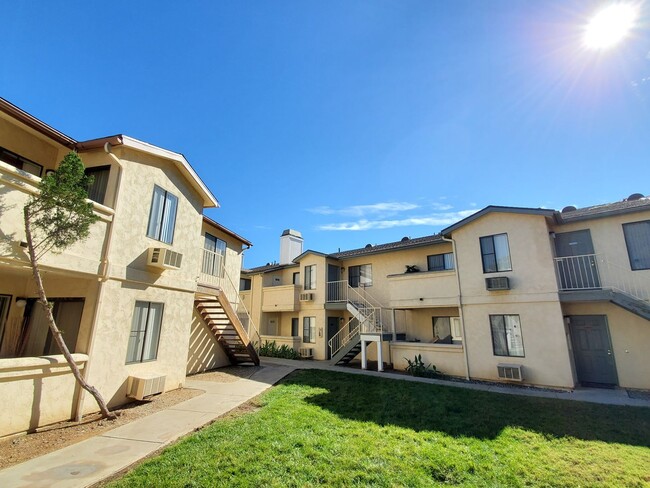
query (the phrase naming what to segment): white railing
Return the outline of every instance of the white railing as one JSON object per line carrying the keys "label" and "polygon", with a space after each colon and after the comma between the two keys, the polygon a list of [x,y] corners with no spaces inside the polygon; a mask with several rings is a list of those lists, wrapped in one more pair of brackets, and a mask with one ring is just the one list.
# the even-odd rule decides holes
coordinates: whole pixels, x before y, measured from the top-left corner
{"label": "white railing", "polygon": [[200,277],[200,282],[211,285],[223,287],[224,277],[225,273],[223,256],[217,252],[207,249],[203,249]]}
{"label": "white railing", "polygon": [[353,326],[353,318],[348,323],[331,338],[328,342],[331,353],[331,357],[333,357],[344,347],[351,341],[359,337],[360,333],[359,326]]}
{"label": "white railing", "polygon": [[354,319],[358,324],[350,331],[352,320],[328,341],[332,357],[352,340],[358,338],[360,333],[376,333],[383,334],[384,324],[390,322],[391,310],[381,307],[378,301],[367,292],[365,288],[352,288],[346,280],[327,282],[327,303],[348,303],[358,312]]}
{"label": "white railing", "polygon": [[599,289],[604,288],[613,289],[624,293],[638,299],[646,301],[650,300],[650,279],[633,271],[628,267],[610,261],[605,255],[595,254],[555,258],[555,263],[559,290],[564,291]]}

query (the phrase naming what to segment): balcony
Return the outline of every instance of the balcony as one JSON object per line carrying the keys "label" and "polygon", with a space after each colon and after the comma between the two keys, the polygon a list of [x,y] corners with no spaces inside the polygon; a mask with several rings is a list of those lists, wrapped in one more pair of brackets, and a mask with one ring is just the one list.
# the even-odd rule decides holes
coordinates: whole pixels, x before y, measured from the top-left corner
{"label": "balcony", "polygon": [[458,290],[457,279],[455,270],[448,271],[429,271],[392,275],[388,275],[389,293],[389,307],[398,309],[454,306],[458,305]]}
{"label": "balcony", "polygon": [[262,307],[262,312],[289,312],[299,310],[299,296],[301,289],[300,285],[289,285],[271,286],[263,288]]}
{"label": "balcony", "polygon": [[571,296],[579,294],[584,297],[595,299],[602,295],[603,299],[610,299],[609,295],[600,293],[604,290],[622,293],[641,302],[648,302],[650,298],[650,276],[646,272],[633,271],[627,266],[615,262],[600,254],[581,255],[555,258],[555,267],[559,291],[561,299],[571,300]]}
{"label": "balcony", "polygon": [[[4,163],[0,162],[0,235],[4,238],[0,244],[0,259],[4,264],[22,267],[29,263],[27,250],[19,244],[25,240],[24,219],[23,208],[31,195],[38,193],[39,178]],[[95,214],[100,218],[91,228],[89,237],[82,242],[77,243],[59,254],[49,252],[42,257],[39,262],[43,268],[56,269],[95,275],[99,274],[108,227],[113,218],[114,210],[93,201]]]}

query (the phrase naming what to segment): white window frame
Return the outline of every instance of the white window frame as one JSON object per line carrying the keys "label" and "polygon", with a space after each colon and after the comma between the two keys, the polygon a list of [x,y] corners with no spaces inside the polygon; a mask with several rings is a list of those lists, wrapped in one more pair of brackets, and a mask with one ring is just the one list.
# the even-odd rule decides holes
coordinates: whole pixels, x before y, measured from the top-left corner
{"label": "white window frame", "polygon": [[[349,285],[353,288],[363,288],[372,286],[373,282],[372,271],[372,264],[364,264],[362,265],[348,266],[348,281]],[[353,270],[358,269],[358,281],[356,282],[351,281],[353,277],[356,277],[356,274],[353,274]]]}
{"label": "white window frame", "polygon": [[[139,301],[135,302],[131,328],[127,350],[126,364],[133,364],[153,361],[157,360],[157,356],[161,334],[164,309],[164,304],[159,302]],[[140,307],[141,314],[138,313],[138,307]],[[152,315],[152,308],[155,310]]]}
{"label": "white window frame", "polygon": [[307,317],[303,317],[303,343],[316,343],[316,317],[311,316]]}
{"label": "white window frame", "polygon": [[[490,273],[512,271],[512,263],[507,232],[502,234],[498,234],[480,237],[480,246],[483,270],[484,273]],[[486,257],[494,255],[494,270],[489,266],[486,267]],[[487,249],[488,243],[491,247],[491,251]]]}
{"label": "white window frame", "polygon": [[[520,316],[516,314],[490,314],[490,327],[492,342],[493,352],[495,356],[510,357],[525,357],[525,351]],[[503,331],[496,331],[498,334],[503,333],[501,340],[506,349],[505,354],[497,353],[497,349],[495,339],[495,328],[499,326],[497,322],[501,318],[503,322]],[[514,351],[521,348],[521,354]]]}
{"label": "white window frame", "polygon": [[[455,269],[455,264],[453,252],[449,252],[447,253],[441,253],[427,256],[427,271],[450,271]],[[443,256],[443,268],[437,269],[432,269],[431,262],[431,258],[440,256]]]}
{"label": "white window frame", "polygon": [[304,267],[304,290],[316,290],[316,264],[310,265]]}
{"label": "white window frame", "polygon": [[173,243],[176,216],[178,211],[179,201],[178,197],[158,186],[154,184],[147,230],[147,237],[169,244]]}

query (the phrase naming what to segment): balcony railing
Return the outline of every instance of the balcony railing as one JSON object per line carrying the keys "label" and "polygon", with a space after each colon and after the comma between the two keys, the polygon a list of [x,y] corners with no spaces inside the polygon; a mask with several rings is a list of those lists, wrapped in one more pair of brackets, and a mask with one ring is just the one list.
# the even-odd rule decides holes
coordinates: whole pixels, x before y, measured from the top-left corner
{"label": "balcony railing", "polygon": [[604,255],[594,254],[554,258],[559,291],[597,290],[605,288],[619,291],[641,300],[650,300],[650,279],[646,276],[639,274],[622,265],[613,262]]}

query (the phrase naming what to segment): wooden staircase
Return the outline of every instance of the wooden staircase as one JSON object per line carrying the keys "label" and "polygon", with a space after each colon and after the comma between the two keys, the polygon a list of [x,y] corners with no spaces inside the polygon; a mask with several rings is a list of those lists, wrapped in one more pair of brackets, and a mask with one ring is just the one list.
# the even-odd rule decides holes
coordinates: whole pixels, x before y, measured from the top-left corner
{"label": "wooden staircase", "polygon": [[212,287],[207,288],[202,286],[195,300],[195,306],[197,311],[216,338],[219,344],[229,358],[232,364],[242,364],[251,363],[258,366],[260,362],[259,357],[237,314],[221,288]]}

